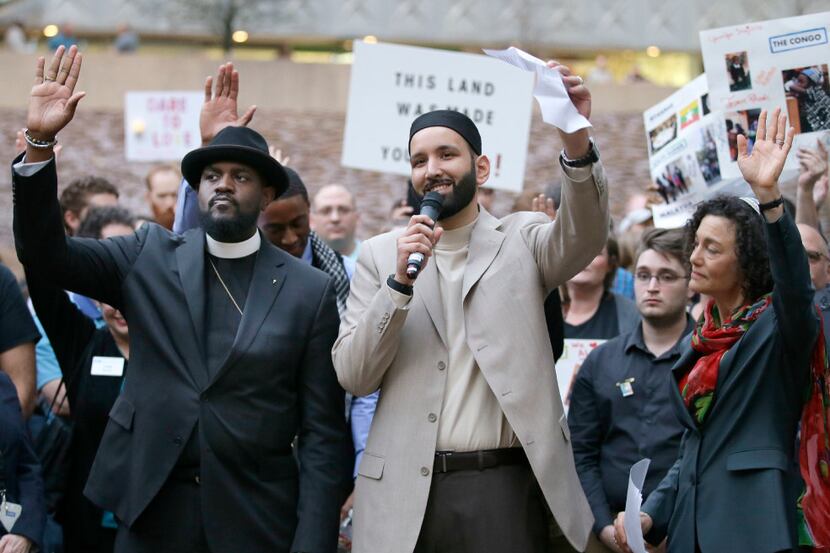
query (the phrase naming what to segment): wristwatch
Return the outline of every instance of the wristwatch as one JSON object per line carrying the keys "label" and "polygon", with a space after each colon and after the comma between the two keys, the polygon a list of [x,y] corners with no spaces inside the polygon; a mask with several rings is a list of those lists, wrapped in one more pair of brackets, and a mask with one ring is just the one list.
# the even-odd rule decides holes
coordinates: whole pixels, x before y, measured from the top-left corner
{"label": "wristwatch", "polygon": [[595,142],[589,137],[590,148],[588,153],[584,156],[573,160],[568,158],[565,153],[564,149],[562,150],[560,158],[562,165],[572,168],[579,168],[588,166],[599,161],[599,154]]}
{"label": "wristwatch", "polygon": [[409,295],[409,296],[413,295],[413,287],[399,282],[394,278],[394,274],[390,274],[387,279],[387,286],[396,291],[402,294]]}

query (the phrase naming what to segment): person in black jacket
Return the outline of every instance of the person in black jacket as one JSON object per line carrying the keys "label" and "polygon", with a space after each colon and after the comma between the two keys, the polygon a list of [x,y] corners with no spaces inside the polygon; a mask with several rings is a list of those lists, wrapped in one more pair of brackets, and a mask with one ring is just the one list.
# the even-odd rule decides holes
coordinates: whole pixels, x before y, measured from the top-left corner
{"label": "person in black jacket", "polygon": [[22,508],[17,518],[10,530],[4,524],[0,525],[0,551],[24,553],[40,548],[46,515],[43,499],[43,485],[39,463],[34,452],[24,423],[16,389],[7,375],[0,371],[0,479],[0,489],[4,489],[5,499],[4,511],[12,502]]}
{"label": "person in black jacket", "polygon": [[[264,241],[256,226],[258,213],[285,190],[287,179],[282,166],[270,156],[265,138],[249,128],[234,126],[239,75],[226,65],[219,72],[214,99],[210,79],[206,84],[207,105],[233,115],[211,130],[210,143],[187,154],[182,162],[183,176],[196,188],[204,227],[177,235],[155,224],[145,224],[132,235],[99,240],[65,237],[56,196],[57,176],[52,150],[56,135],[70,122],[83,93],[73,91],[80,74],[81,58],[74,46],[66,54],[60,47],[48,67],[40,57],[29,104],[26,153],[13,163],[14,229],[18,257],[31,275],[50,280],[52,285],[85,294],[118,309],[129,323],[131,349],[130,372],[112,410],[84,492],[96,505],[113,512],[119,523],[115,549],[119,553],[211,552],[326,553],[336,548],[340,509],[351,481],[343,392],[334,373],[331,351],[340,324],[331,278]],[[297,440],[297,462],[291,448],[296,436]]]}
{"label": "person in black jacket", "polygon": [[[83,496],[83,491],[108,420],[108,415],[121,391],[129,357],[129,336],[127,323],[119,311],[106,304],[99,304],[106,326],[100,329],[72,302],[64,291],[31,274],[28,278],[29,292],[35,309],[55,352],[67,390],[67,399],[71,407],[71,418],[74,422],[73,437],[68,457],[70,465],[63,499],[58,509],[58,520],[63,527],[65,553],[112,553],[117,527],[112,517]],[[79,230],[78,236],[100,238],[132,234],[134,221],[129,212],[121,207],[100,207],[91,209]]]}

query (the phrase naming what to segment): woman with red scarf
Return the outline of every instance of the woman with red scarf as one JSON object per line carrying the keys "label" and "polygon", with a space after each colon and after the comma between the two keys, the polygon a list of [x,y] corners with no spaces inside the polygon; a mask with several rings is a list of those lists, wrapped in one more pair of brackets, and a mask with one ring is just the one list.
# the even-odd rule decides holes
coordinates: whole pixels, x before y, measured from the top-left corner
{"label": "woman with red scarf", "polygon": [[[777,109],[768,122],[765,111],[761,114],[755,146],[749,156],[746,137],[738,137],[738,166],[760,202],[722,196],[700,204],[686,228],[691,267],[690,288],[711,298],[672,374],[676,414],[686,427],[677,462],[642,507],[641,522],[646,542],[659,545],[666,538],[669,553],[759,553],[830,547],[830,493],[827,422],[828,371],[820,319],[815,310],[807,259],[792,217],[782,209],[778,180],[793,140],[793,129],[786,130],[786,117]],[[617,543],[622,551],[630,551],[621,513],[615,523]]]}

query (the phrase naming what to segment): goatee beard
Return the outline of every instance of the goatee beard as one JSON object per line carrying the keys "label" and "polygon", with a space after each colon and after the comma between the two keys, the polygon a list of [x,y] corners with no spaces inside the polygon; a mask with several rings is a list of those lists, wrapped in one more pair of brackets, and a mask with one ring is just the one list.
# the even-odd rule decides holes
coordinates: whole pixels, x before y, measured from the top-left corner
{"label": "goatee beard", "polygon": [[252,213],[240,212],[233,218],[228,219],[222,218],[217,220],[212,217],[209,211],[200,212],[200,219],[201,225],[207,234],[217,241],[232,243],[241,242],[250,238],[256,230],[256,225],[258,213],[254,212]]}
{"label": "goatee beard", "polygon": [[439,219],[443,220],[453,216],[468,206],[474,199],[477,186],[474,164],[468,173],[463,176],[457,183],[453,184],[451,192],[445,196]]}

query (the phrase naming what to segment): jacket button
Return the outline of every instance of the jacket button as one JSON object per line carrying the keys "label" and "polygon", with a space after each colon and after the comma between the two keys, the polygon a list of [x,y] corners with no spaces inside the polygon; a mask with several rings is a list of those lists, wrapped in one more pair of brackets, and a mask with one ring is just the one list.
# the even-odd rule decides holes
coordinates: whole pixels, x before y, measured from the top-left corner
{"label": "jacket button", "polygon": [[182,445],[183,441],[183,438],[180,436],[176,436],[173,440],[174,444],[178,445]]}
{"label": "jacket button", "polygon": [[437,364],[438,370],[444,371],[446,367],[446,364],[442,361],[441,361]]}
{"label": "jacket button", "polygon": [[432,423],[436,422],[437,418],[436,414],[432,413],[431,412],[428,416],[429,423],[430,422]]}
{"label": "jacket button", "polygon": [[430,474],[430,470],[426,467],[421,467],[420,471],[421,475],[426,477],[427,476]]}

